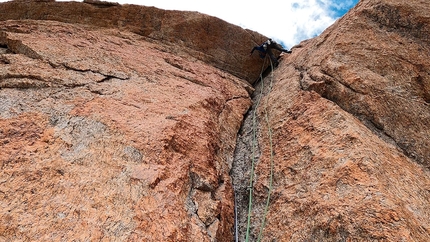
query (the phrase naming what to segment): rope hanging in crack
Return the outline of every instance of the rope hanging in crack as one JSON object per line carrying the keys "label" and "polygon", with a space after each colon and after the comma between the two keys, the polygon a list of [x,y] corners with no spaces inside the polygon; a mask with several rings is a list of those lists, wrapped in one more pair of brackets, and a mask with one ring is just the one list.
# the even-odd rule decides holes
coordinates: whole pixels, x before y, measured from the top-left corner
{"label": "rope hanging in crack", "polygon": [[235,222],[234,220],[235,234],[235,242],[239,242],[238,225],[238,217],[237,204],[236,193],[234,190],[234,214]]}
{"label": "rope hanging in crack", "polygon": [[[273,181],[274,159],[273,145],[272,138],[272,130],[270,125],[267,105],[268,107],[268,101],[267,98],[264,107],[265,117],[267,125],[269,141],[270,151],[270,169],[269,186],[267,198],[265,207],[264,212],[263,220],[261,225],[260,230],[258,237],[257,242],[261,241],[262,237],[262,234],[265,227],[266,218],[270,201],[272,189],[273,187]],[[271,66],[271,73],[269,90],[267,94],[268,95],[269,95],[272,89],[273,81],[273,65],[272,60],[270,60]]]}
{"label": "rope hanging in crack", "polygon": [[261,98],[263,90],[264,84],[263,77],[264,67],[266,63],[266,57],[263,63],[262,68],[262,69],[260,73],[260,79],[262,83],[262,87],[260,91],[259,97],[256,104],[253,114],[252,127],[252,145],[251,164],[250,179],[249,188],[248,186],[249,192],[249,197],[248,210],[247,221],[246,234],[245,241],[248,242],[249,240],[250,231],[250,227],[252,208],[252,199],[254,179],[255,156],[256,144],[256,121],[257,109],[259,105]]}
{"label": "rope hanging in crack", "polygon": [[[255,152],[257,140],[256,133],[256,122],[257,110],[260,104],[261,98],[263,94],[264,86],[263,73],[267,58],[266,58],[263,64],[261,74],[260,72],[261,87],[259,97],[256,104],[253,114],[253,121],[252,128],[253,132],[252,143],[251,171],[250,177],[249,196],[248,213],[247,220],[246,237],[245,241],[248,242],[250,234],[250,228],[252,208],[252,199],[254,182],[255,158]],[[266,219],[272,191],[273,185],[274,156],[273,147],[272,135],[272,131],[269,118],[267,105],[267,98],[264,109],[265,116],[265,120],[267,124],[269,142],[270,154],[270,169],[269,184],[268,195],[266,201],[262,223],[261,224],[257,241],[261,241],[263,232],[266,224]],[[273,80],[273,63],[270,58],[271,73],[269,90],[267,94],[268,96],[272,90]]]}

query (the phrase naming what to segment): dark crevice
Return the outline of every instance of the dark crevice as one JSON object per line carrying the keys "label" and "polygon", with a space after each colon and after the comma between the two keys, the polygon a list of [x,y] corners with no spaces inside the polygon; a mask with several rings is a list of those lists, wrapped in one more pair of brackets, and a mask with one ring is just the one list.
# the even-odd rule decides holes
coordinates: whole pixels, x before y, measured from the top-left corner
{"label": "dark crevice", "polygon": [[[48,80],[40,76],[27,74],[9,74],[9,73],[3,76],[0,76],[0,88],[16,88],[20,89],[39,88],[45,88],[62,86],[68,88],[75,88],[87,86],[90,84],[88,83],[62,83],[62,80],[52,80]],[[96,83],[106,82],[113,79],[118,78],[114,76],[104,76],[106,77]],[[91,92],[102,95],[102,91],[95,91],[91,90]],[[56,84],[55,81],[59,81]]]}
{"label": "dark crevice", "polygon": [[[90,70],[92,69],[81,69],[73,67],[72,68],[69,64],[68,66],[68,63],[63,63],[62,65],[65,69],[74,71],[83,73],[88,72],[92,71]],[[51,64],[51,66],[56,66],[55,64]]]}
{"label": "dark crevice", "polygon": [[[54,62],[48,61],[47,63],[54,69],[60,68],[62,65],[53,63]],[[67,69],[66,66],[65,68]]]}
{"label": "dark crevice", "polygon": [[262,78],[263,80],[271,73],[272,69],[272,66],[269,65],[261,74],[261,76],[257,78],[258,79],[253,82],[254,88],[258,85],[260,84]]}
{"label": "dark crevice", "polygon": [[101,80],[96,82],[100,83],[107,82],[111,80],[117,78],[113,76],[104,76],[106,77]]}
{"label": "dark crevice", "polygon": [[215,190],[213,186],[204,179],[202,179],[201,175],[196,173],[192,171],[190,171],[190,176],[192,183],[191,183],[193,188],[197,189],[202,191],[211,192]]}
{"label": "dark crevice", "polygon": [[299,81],[299,86],[301,90],[305,90],[305,87],[303,85],[304,75],[302,71],[299,71],[300,75],[299,73],[300,80]]}
{"label": "dark crevice", "polygon": [[380,138],[387,143],[391,144],[399,148],[399,150],[403,151],[404,152],[396,142],[392,136],[385,132],[383,126],[380,124],[372,120],[366,119],[368,118],[358,116],[357,118],[370,130]]}
{"label": "dark crevice", "polygon": [[[430,103],[430,88],[427,88],[425,82],[426,82],[424,76],[420,74],[415,78],[415,82],[419,85],[420,88],[418,89],[421,91],[420,96],[423,100],[425,102],[422,104],[429,105]],[[430,73],[427,74],[430,75]]]}
{"label": "dark crevice", "polygon": [[94,70],[90,68],[81,69],[70,66],[68,63],[63,63],[60,65],[54,64],[56,63],[49,63],[52,67],[57,68],[63,66],[65,69],[83,73],[90,72],[102,75],[103,76],[105,76],[106,77],[99,82],[101,82],[109,80],[114,78],[122,80],[126,80],[131,79],[127,76],[122,76],[109,74],[103,73],[104,72],[98,70]]}
{"label": "dark crevice", "polygon": [[[255,165],[258,163],[260,156],[260,149],[258,140],[259,134],[259,124],[260,120],[256,112],[258,102],[265,94],[265,90],[261,90],[263,81],[264,83],[264,88],[270,88],[267,82],[269,81],[263,78],[269,75],[272,69],[271,69],[270,65],[262,74],[263,79],[257,80],[254,85],[255,90],[252,95],[252,100],[253,104],[245,115],[242,125],[237,136],[236,147],[234,153],[233,165],[229,175],[232,177],[235,199],[235,210],[237,217],[237,224],[235,229],[238,234],[234,237],[237,237],[238,241],[245,241],[247,224],[249,193],[250,189],[254,189],[250,185],[250,181],[252,162],[253,160]],[[252,242],[255,235],[253,229],[256,222],[261,220],[257,217],[253,216],[251,226],[251,231],[250,238]],[[254,183],[258,178],[254,173]]]}
{"label": "dark crevice", "polygon": [[194,217],[198,223],[199,227],[207,232],[208,227],[200,217],[198,214],[198,206],[195,201],[194,198],[196,194],[197,190],[201,190],[193,185],[196,184],[195,177],[196,179],[195,175],[191,170],[191,166],[189,172],[189,177],[191,186],[189,188],[188,194],[186,200],[186,208],[189,215],[190,216]]}
{"label": "dark crevice", "polygon": [[[9,52],[10,51],[7,45],[5,44],[0,43],[0,54],[5,54]],[[0,61],[2,61],[1,58]]]}
{"label": "dark crevice", "polygon": [[[9,46],[8,47],[7,41],[7,37],[6,39],[5,34],[4,32],[0,32],[0,55],[3,54],[13,53],[13,52]],[[4,62],[2,61],[4,60],[0,59],[1,62]]]}
{"label": "dark crevice", "polygon": [[84,0],[83,2],[88,4],[93,5],[99,8],[105,8],[117,6],[120,6],[120,4],[116,2],[103,1],[95,0]]}
{"label": "dark crevice", "polygon": [[[254,161],[254,167],[257,167],[261,154],[259,139],[260,139],[260,122],[261,118],[256,110],[262,105],[261,100],[270,93],[272,79],[268,77],[275,67],[269,65],[261,74],[259,79],[256,80],[253,85],[254,91],[251,93],[252,105],[244,116],[242,124],[238,132],[232,167],[229,174],[231,177],[234,190],[235,210],[236,217],[235,226],[235,238],[239,241],[245,241],[246,235],[248,214],[249,194],[251,188],[253,192],[253,205],[250,228],[249,240],[253,241],[257,239],[258,233],[256,225],[261,222],[261,214],[255,212],[264,202],[259,198],[258,191],[254,189],[254,185],[259,178],[258,173],[254,169],[253,182],[252,186],[250,183],[252,164]],[[244,97],[235,97],[230,100],[238,99]]]}

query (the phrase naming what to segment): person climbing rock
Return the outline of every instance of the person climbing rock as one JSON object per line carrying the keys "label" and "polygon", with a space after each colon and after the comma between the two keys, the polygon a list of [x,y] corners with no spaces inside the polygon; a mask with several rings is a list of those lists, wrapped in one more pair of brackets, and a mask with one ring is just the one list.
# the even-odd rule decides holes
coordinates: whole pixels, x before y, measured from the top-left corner
{"label": "person climbing rock", "polygon": [[276,66],[274,67],[278,66],[279,63],[277,59],[274,55],[272,51],[273,48],[282,52],[289,53],[293,53],[291,52],[293,51],[284,49],[281,45],[271,39],[269,39],[259,46],[256,46],[252,49],[251,54],[252,55],[255,50],[259,51],[259,55],[262,59],[263,58],[268,54],[272,61],[272,63]]}

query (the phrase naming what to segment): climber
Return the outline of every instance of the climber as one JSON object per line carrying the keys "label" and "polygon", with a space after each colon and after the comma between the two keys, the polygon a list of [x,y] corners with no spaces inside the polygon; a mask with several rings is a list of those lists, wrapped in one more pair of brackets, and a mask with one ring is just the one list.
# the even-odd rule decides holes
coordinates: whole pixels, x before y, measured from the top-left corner
{"label": "climber", "polygon": [[271,59],[275,67],[278,66],[279,62],[278,61],[273,54],[272,50],[270,49],[274,49],[287,53],[292,53],[291,49],[290,51],[285,49],[279,44],[271,39],[269,39],[259,46],[256,46],[252,49],[251,54],[252,55],[255,50],[258,50],[259,52],[260,57],[263,58],[266,56],[266,53],[270,55],[269,56]]}

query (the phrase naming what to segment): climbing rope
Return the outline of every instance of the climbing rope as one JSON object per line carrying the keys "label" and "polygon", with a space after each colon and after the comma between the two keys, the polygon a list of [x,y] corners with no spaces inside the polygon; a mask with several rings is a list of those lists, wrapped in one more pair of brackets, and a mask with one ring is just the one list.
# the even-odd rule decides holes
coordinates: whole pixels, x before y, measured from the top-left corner
{"label": "climbing rope", "polygon": [[266,57],[263,63],[262,68],[262,69],[260,73],[260,79],[262,83],[262,85],[258,99],[255,108],[254,108],[252,124],[252,143],[251,166],[250,183],[248,188],[249,190],[249,200],[248,207],[247,224],[245,242],[249,242],[250,226],[251,217],[252,209],[252,197],[253,191],[254,175],[255,161],[256,132],[256,119],[258,106],[259,106],[263,90],[264,84],[263,77],[264,67],[266,63]]}
{"label": "climbing rope", "polygon": [[238,225],[238,217],[237,204],[236,193],[234,190],[234,216],[235,220],[234,224],[235,228],[235,242],[239,242]]}
{"label": "climbing rope", "polygon": [[[266,57],[260,73],[261,87],[260,92],[253,114],[253,121],[252,128],[253,132],[252,143],[251,171],[250,177],[249,196],[248,213],[247,222],[246,237],[245,241],[248,242],[250,233],[250,227],[252,208],[252,198],[254,181],[255,159],[255,152],[257,140],[256,133],[256,121],[257,111],[263,94],[264,86],[263,73],[267,58]],[[272,131],[269,120],[268,110],[267,108],[268,104],[266,99],[265,107],[264,109],[265,115],[265,119],[267,124],[269,140],[270,152],[270,167],[269,185],[268,194],[264,211],[263,222],[262,220],[257,242],[261,241],[264,228],[265,228],[266,218],[270,201],[271,192],[273,187],[273,181],[274,159],[273,145],[272,138]],[[270,81],[269,92],[266,94],[269,95],[271,91],[273,83],[273,64],[271,59],[269,57],[271,69],[271,76]]]}
{"label": "climbing rope", "polygon": [[[260,229],[259,235],[257,241],[258,242],[260,242],[262,238],[262,234],[265,227],[266,218],[270,201],[271,194],[273,186],[273,181],[274,159],[273,145],[272,136],[272,130],[270,125],[267,106],[268,106],[268,99],[266,99],[266,102],[264,107],[265,117],[267,125],[269,141],[270,151],[270,167],[269,186],[268,193],[265,207],[264,212],[263,220]],[[269,91],[267,95],[267,97],[270,93],[272,88],[273,82],[273,64],[271,59],[270,58],[271,68],[271,73]]]}

